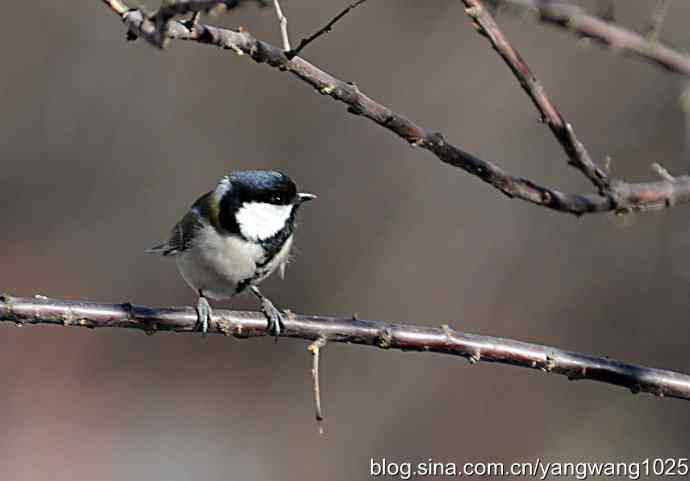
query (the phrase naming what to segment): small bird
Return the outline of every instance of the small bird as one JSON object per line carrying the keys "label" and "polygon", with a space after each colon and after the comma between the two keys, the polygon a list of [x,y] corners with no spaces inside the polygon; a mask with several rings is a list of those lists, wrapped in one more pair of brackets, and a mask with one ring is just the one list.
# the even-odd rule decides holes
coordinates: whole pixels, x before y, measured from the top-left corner
{"label": "small bird", "polygon": [[202,332],[206,334],[212,313],[208,299],[226,299],[249,290],[257,297],[268,320],[268,329],[277,339],[283,326],[282,313],[258,290],[258,285],[278,268],[283,278],[293,240],[296,213],[303,202],[317,198],[313,194],[299,193],[294,182],[284,173],[267,170],[235,171],[220,180],[215,189],[201,196],[179,222],[174,226],[167,242],[147,250],[147,252],[175,257],[179,271],[186,282],[198,293],[197,313]]}

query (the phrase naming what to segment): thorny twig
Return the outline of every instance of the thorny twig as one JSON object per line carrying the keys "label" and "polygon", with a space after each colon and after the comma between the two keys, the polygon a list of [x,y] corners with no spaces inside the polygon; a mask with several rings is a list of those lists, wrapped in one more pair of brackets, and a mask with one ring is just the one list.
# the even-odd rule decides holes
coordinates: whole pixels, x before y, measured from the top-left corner
{"label": "thorny twig", "polygon": [[327,24],[310,36],[302,39],[297,47],[286,52],[286,58],[291,59],[298,55],[305,47],[321,36],[331,31],[333,26],[343,17],[349,13],[349,12],[363,3],[368,0],[358,0],[348,6],[332,19]]}
{"label": "thorny twig", "polygon": [[[621,362],[607,357],[598,357],[515,340],[470,334],[454,330],[448,326],[432,327],[397,324],[359,319],[295,314],[291,313],[285,317],[280,337],[297,338],[315,341],[326,339],[330,342],[350,343],[406,351],[433,352],[464,357],[474,364],[489,362],[534,369],[539,371],[567,376],[569,380],[592,380],[625,387],[634,393],[647,392],[662,397],[671,397],[690,400],[690,375]],[[160,331],[197,332],[197,314],[193,307],[163,307],[159,308],[133,305],[129,303],[112,304],[52,299],[43,296],[32,298],[15,297],[5,294],[0,296],[0,320],[18,324],[44,324],[93,328],[119,328],[138,329],[150,334]],[[246,338],[271,335],[264,314],[259,311],[235,311],[216,309],[207,333]]]}

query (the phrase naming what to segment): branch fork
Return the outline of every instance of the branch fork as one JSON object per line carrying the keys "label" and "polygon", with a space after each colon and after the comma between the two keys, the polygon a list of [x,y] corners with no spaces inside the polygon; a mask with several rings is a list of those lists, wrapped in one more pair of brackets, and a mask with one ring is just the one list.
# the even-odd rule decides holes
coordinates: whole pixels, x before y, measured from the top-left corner
{"label": "branch fork", "polygon": [[[399,136],[409,143],[432,152],[443,162],[476,176],[508,196],[561,212],[580,216],[587,213],[657,210],[672,205],[690,202],[690,176],[680,176],[670,188],[667,182],[628,183],[622,181],[611,182],[614,194],[564,193],[521,177],[511,175],[492,162],[480,159],[447,141],[437,142],[439,134],[416,124],[405,117],[378,103],[363,92],[336,78],[300,57],[288,58],[288,52],[255,38],[247,31],[224,29],[201,23],[193,29],[187,28],[184,23],[174,20],[169,21],[167,34],[169,38],[217,46],[241,54],[247,54],[255,61],[289,72],[319,92],[346,104],[350,112],[369,119]],[[562,118],[544,95],[539,94],[541,86],[530,82],[533,77],[525,76],[525,85],[538,94],[532,97],[535,105],[544,110],[549,126],[563,145],[570,142]],[[155,45],[153,24],[140,10],[129,11],[124,18],[127,27]],[[598,168],[585,157],[578,161],[586,170],[593,183],[600,182],[593,173]],[[128,9],[118,0],[101,0],[120,16]],[[480,18],[490,18],[480,2],[466,0],[467,4],[478,6],[472,11]]]}

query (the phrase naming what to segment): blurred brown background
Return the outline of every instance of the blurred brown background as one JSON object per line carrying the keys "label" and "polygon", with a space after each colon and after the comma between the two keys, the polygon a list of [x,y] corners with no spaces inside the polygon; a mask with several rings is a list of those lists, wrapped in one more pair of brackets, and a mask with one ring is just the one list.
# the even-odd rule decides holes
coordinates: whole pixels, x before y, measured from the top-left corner
{"label": "blurred brown background", "polygon": [[[346,114],[344,106],[319,95],[293,77],[214,48],[177,42],[161,53],[143,42],[125,43],[123,24],[98,0],[72,2],[8,2],[0,38],[3,62],[0,86],[0,290],[14,294],[159,305],[193,304],[196,297],[177,274],[174,262],[146,255],[143,249],[161,240],[190,203],[231,169],[281,168],[320,199],[302,211],[297,254],[285,281],[270,279],[264,290],[277,305],[306,313],[358,313],[360,317],[438,325],[446,322],[470,332],[511,337],[690,373],[690,207],[683,206],[659,213],[621,218],[606,214],[578,219],[507,199],[478,180],[405,143],[367,120]],[[148,337],[135,331],[0,326],[0,479],[11,481],[112,480],[367,479],[370,457],[404,461],[573,461],[630,461],[689,453],[690,405],[589,382],[572,383],[534,371],[468,362],[448,356],[380,351],[360,346],[328,345],[321,365],[327,435],[318,436],[313,419],[307,343],[165,334]],[[565,156],[501,60],[471,27],[459,1],[377,0],[358,8],[306,52],[306,58],[423,125],[438,129],[457,144],[520,175],[570,191],[591,189],[581,174],[567,167]],[[688,172],[687,125],[681,102],[686,79],[585,43],[525,17],[501,15],[499,21],[596,158],[612,156],[614,173],[631,181],[652,180],[651,162],[660,162],[673,173]],[[293,41],[313,31],[345,5],[344,1],[283,0]],[[273,10],[249,7],[211,20],[232,27],[243,25],[260,38],[280,43]],[[690,3],[673,1],[661,37],[682,49],[690,47]],[[633,28],[644,29],[656,1],[616,1],[618,21]],[[251,299],[238,299],[229,305],[255,308]]]}

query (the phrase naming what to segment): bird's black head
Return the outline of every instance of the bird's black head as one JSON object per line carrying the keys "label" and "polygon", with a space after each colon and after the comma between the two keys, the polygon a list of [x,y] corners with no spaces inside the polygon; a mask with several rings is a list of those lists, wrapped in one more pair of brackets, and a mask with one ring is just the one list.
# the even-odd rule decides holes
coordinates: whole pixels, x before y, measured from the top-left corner
{"label": "bird's black head", "polygon": [[293,203],[297,197],[297,188],[294,182],[285,174],[277,171],[261,170],[253,170],[249,171],[241,171],[235,172],[226,177],[230,187],[228,191],[234,199],[242,202],[259,202],[277,205],[288,205]]}
{"label": "bird's black head", "polygon": [[276,171],[260,170],[237,171],[222,179],[215,191],[219,209],[219,223],[222,228],[250,240],[263,241],[274,237],[287,229],[291,234],[297,208],[302,202],[312,199],[313,195],[299,193],[295,184],[286,174]]}

